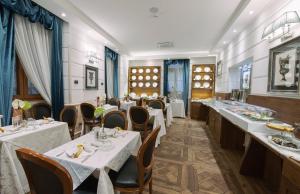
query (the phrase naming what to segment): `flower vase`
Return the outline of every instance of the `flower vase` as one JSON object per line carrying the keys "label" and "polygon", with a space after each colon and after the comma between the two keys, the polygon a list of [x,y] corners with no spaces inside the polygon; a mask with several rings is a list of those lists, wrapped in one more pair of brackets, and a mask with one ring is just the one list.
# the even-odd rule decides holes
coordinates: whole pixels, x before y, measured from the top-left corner
{"label": "flower vase", "polygon": [[20,125],[23,119],[23,110],[21,109],[14,109],[13,111],[12,124],[15,128],[16,127]]}

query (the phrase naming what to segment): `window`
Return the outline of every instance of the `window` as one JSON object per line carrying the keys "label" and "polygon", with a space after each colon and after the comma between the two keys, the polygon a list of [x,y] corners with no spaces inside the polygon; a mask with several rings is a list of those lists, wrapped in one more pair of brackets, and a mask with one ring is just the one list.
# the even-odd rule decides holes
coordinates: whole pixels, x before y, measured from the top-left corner
{"label": "window", "polygon": [[168,68],[168,90],[171,94],[176,95],[177,95],[177,97],[181,98],[183,91],[183,66],[181,65],[175,64],[177,65],[170,65]]}
{"label": "window", "polygon": [[14,98],[25,100],[40,100],[44,99],[42,97],[34,86],[27,77],[23,69],[20,61],[18,57],[17,55],[16,59],[16,63],[15,74],[14,79],[15,77],[13,94]]}

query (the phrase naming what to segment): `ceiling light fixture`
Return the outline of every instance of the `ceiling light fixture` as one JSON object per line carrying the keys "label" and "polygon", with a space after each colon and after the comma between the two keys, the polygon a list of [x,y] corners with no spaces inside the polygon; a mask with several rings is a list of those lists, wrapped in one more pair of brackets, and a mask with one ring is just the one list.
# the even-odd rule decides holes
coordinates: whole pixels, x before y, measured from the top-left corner
{"label": "ceiling light fixture", "polygon": [[235,33],[238,31],[235,29],[232,31]]}
{"label": "ceiling light fixture", "polygon": [[62,12],[64,13],[61,13],[62,18],[63,17],[66,17],[66,13]]}
{"label": "ceiling light fixture", "polygon": [[251,15],[255,12],[252,10],[248,12],[250,13],[249,14]]}
{"label": "ceiling light fixture", "polygon": [[224,46],[227,42],[225,41],[223,41]]}

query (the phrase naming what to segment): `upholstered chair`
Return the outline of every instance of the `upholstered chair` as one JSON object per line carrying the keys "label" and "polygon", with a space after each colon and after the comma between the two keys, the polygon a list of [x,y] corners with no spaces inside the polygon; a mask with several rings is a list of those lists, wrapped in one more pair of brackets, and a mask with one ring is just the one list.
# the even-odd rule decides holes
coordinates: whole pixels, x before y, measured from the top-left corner
{"label": "upholstered chair", "polygon": [[144,141],[138,152],[137,156],[130,156],[129,158],[121,168],[118,172],[112,171],[112,169],[109,173],[110,178],[114,186],[115,190],[126,193],[129,192],[137,192],[140,194],[142,194],[146,186],[149,184],[149,193],[152,194],[152,178],[154,159],[154,152],[156,140],[158,134],[160,129],[160,125],[150,133]]}
{"label": "upholstered chair", "polygon": [[99,126],[101,123],[101,118],[95,118],[94,116],[95,108],[92,104],[88,103],[82,103],[81,105],[80,103],[81,116],[82,114],[84,129],[84,135],[87,131],[87,126],[90,130],[92,127]]}
{"label": "upholstered chair", "polygon": [[145,139],[150,132],[152,131],[153,127],[153,125],[149,123],[149,115],[148,111],[144,108],[139,106],[132,106],[129,111],[131,121],[133,130],[135,131],[139,131],[141,134],[142,139]]}
{"label": "upholstered chair", "polygon": [[119,127],[123,129],[123,130],[127,130],[128,126],[128,124],[126,116],[123,112],[119,111],[112,111],[108,113],[104,116],[103,123],[105,128],[112,128]]}
{"label": "upholstered chair", "polygon": [[164,103],[160,100],[151,100],[149,103],[149,107],[151,107],[155,109],[160,109],[164,110]]}
{"label": "upholstered chair", "polygon": [[57,162],[51,159],[33,151],[29,149],[25,148],[21,148],[16,151],[17,156],[21,163],[25,172],[29,185],[31,194],[96,194],[96,191],[89,191],[77,190],[73,191],[73,185],[72,178],[66,169]]}
{"label": "upholstered chair", "polygon": [[78,111],[76,107],[74,106],[65,106],[62,110],[60,114],[60,121],[65,122],[68,124],[70,135],[72,139],[78,138],[80,136],[81,132],[80,130],[76,130],[76,127],[78,115]]}
{"label": "upholstered chair", "polygon": [[45,118],[51,117],[51,106],[49,104],[42,102],[34,104],[33,105],[31,109],[31,113],[33,118],[37,120],[42,119],[45,117],[47,117]]}

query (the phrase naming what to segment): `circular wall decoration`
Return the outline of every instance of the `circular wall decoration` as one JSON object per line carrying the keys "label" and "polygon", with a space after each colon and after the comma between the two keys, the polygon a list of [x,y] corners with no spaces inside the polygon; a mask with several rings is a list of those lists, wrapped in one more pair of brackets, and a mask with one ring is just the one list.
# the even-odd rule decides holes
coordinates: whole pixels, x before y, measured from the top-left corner
{"label": "circular wall decoration", "polygon": [[147,97],[147,94],[146,93],[142,93],[141,96],[143,98]]}
{"label": "circular wall decoration", "polygon": [[143,69],[139,69],[139,73],[143,73],[145,71]]}
{"label": "circular wall decoration", "polygon": [[131,78],[132,80],[136,80],[136,76],[132,76]]}
{"label": "circular wall decoration", "polygon": [[151,95],[155,98],[159,97],[158,96],[158,92],[157,94],[156,92]]}
{"label": "circular wall decoration", "polygon": [[151,86],[150,82],[146,82],[145,85],[147,88]]}
{"label": "circular wall decoration", "polygon": [[138,85],[139,87],[143,87],[144,85],[143,81],[142,83],[141,81]]}
{"label": "circular wall decoration", "polygon": [[132,69],[132,73],[134,74],[137,73],[137,69]]}
{"label": "circular wall decoration", "polygon": [[204,70],[206,72],[211,72],[211,68],[209,67],[205,67]]}
{"label": "circular wall decoration", "polygon": [[148,75],[144,78],[146,78],[146,80],[150,80],[152,78]]}
{"label": "circular wall decoration", "polygon": [[210,87],[210,83],[208,82],[204,82],[203,85],[204,88],[209,88]]}
{"label": "circular wall decoration", "polygon": [[150,68],[147,68],[146,71],[146,73],[150,73],[151,72]]}
{"label": "circular wall decoration", "polygon": [[153,71],[154,73],[158,73],[158,68],[154,68]]}
{"label": "circular wall decoration", "polygon": [[155,88],[159,85],[158,84],[157,82],[153,82],[152,86]]}
{"label": "circular wall decoration", "polygon": [[195,78],[195,80],[201,80],[201,75],[196,75]]}
{"label": "circular wall decoration", "polygon": [[204,75],[203,79],[206,80],[210,80],[210,75]]}
{"label": "circular wall decoration", "polygon": [[128,95],[133,98],[136,97],[136,93],[132,92]]}
{"label": "circular wall decoration", "polygon": [[157,80],[158,78],[157,74],[156,76],[155,74],[152,78],[153,80]]}
{"label": "circular wall decoration", "polygon": [[201,86],[200,82],[196,82],[194,85],[194,88],[200,88]]}
{"label": "circular wall decoration", "polygon": [[195,70],[195,72],[201,72],[202,70],[202,68],[201,67],[197,67]]}
{"label": "circular wall decoration", "polygon": [[137,83],[136,82],[132,82],[131,86],[134,87],[138,86],[137,85]]}
{"label": "circular wall decoration", "polygon": [[138,78],[139,80],[143,80],[143,76],[140,75]]}

